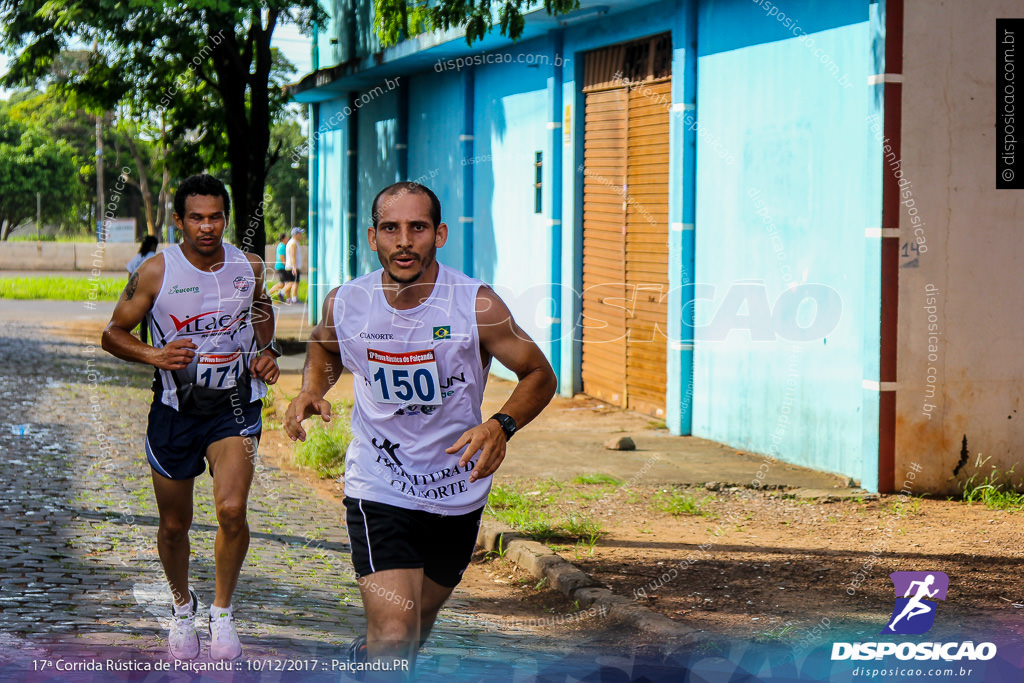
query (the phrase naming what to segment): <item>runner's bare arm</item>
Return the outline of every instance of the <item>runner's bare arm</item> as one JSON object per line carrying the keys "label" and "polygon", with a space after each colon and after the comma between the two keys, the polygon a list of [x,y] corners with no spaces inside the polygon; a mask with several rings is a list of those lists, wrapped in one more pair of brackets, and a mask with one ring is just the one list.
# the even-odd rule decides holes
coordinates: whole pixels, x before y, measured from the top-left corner
{"label": "runner's bare arm", "polygon": [[300,422],[313,415],[320,415],[324,422],[329,422],[331,418],[331,404],[323,398],[328,390],[336,383],[342,372],[340,349],[335,332],[334,319],[334,304],[337,288],[329,293],[324,301],[320,323],[313,331],[309,342],[303,372],[302,386],[299,395],[292,401],[287,410],[284,424],[286,432],[292,440],[305,440],[306,434]]}
{"label": "runner's bare arm", "polygon": [[[274,339],[275,331],[275,322],[272,304],[264,289],[265,273],[265,264],[258,255],[246,253],[255,274],[255,290],[250,317],[257,347],[261,349]],[[252,357],[249,362],[249,368],[252,375],[270,384],[276,383],[280,373],[277,363],[276,356],[272,351],[267,353],[261,352]]]}
{"label": "runner's bare arm", "polygon": [[[519,382],[510,397],[499,411],[513,417],[518,429],[532,421],[550,401],[557,387],[557,379],[550,365],[540,349],[516,323],[504,302],[489,287],[480,287],[476,300],[478,328],[482,355],[485,363],[489,357],[495,358],[517,375]],[[470,482],[486,477],[498,469],[505,456],[507,438],[497,421],[489,419],[483,423],[464,432],[446,452],[453,454],[466,447],[459,463],[463,467],[479,452],[479,458],[469,478]]]}
{"label": "runner's bare arm", "polygon": [[188,339],[176,340],[159,349],[139,341],[131,333],[144,319],[147,312],[152,308],[163,280],[164,270],[164,258],[161,253],[154,257],[146,260],[130,278],[113,312],[112,317],[102,335],[102,348],[116,357],[130,361],[150,364],[162,369],[173,370],[185,368],[193,357],[195,345]]}

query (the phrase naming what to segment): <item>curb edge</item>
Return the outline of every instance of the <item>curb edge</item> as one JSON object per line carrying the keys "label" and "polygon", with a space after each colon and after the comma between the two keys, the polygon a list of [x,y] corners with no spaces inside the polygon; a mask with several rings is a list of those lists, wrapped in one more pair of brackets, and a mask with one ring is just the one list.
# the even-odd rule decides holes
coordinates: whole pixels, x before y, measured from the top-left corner
{"label": "curb edge", "polygon": [[590,576],[543,544],[529,539],[511,527],[496,521],[484,520],[480,524],[477,546],[489,551],[499,552],[522,569],[538,579],[547,578],[555,588],[572,600],[587,608],[595,606],[638,629],[657,635],[674,639],[672,645],[695,643],[700,639],[700,631],[672,620],[624,597],[615,594]]}

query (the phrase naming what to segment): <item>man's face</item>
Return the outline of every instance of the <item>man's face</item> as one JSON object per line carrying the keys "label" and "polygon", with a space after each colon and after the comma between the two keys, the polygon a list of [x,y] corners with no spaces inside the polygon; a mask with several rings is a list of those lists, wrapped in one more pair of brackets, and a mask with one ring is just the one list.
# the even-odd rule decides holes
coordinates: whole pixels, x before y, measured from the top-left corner
{"label": "man's face", "polygon": [[174,219],[183,236],[183,241],[202,256],[211,256],[219,253],[227,219],[222,196],[192,195],[185,198],[185,213],[183,217],[175,213]]}
{"label": "man's face", "polygon": [[425,194],[405,192],[382,196],[378,203],[378,223],[376,228],[370,227],[368,233],[370,248],[376,252],[385,271],[393,281],[404,284],[416,282],[434,262],[437,249],[445,244],[447,236],[447,226],[443,223],[435,228],[430,215],[431,201]]}

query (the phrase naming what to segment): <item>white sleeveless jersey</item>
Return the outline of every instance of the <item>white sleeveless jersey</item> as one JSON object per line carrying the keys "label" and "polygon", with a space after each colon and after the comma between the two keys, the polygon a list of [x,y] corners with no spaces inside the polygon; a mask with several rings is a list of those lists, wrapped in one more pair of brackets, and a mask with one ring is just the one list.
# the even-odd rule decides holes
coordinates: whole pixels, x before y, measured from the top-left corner
{"label": "white sleeveless jersey", "polygon": [[439,274],[429,299],[413,309],[396,310],[387,303],[382,286],[382,269],[343,284],[335,295],[334,320],[343,365],[353,373],[355,400],[351,422],[354,437],[346,452],[345,493],[350,497],[436,513],[463,514],[484,506],[492,479],[488,477],[469,484],[468,477],[478,457],[463,467],[457,466],[462,452],[451,455],[445,452],[464,431],[481,423],[481,402],[489,369],[481,361],[475,305],[478,289],[485,284],[439,263]]}
{"label": "white sleeveless jersey", "polygon": [[[255,292],[256,278],[251,264],[243,252],[224,242],[224,263],[218,270],[211,272],[201,270],[192,265],[183,254],[178,244],[161,251],[164,261],[164,275],[160,290],[147,317],[154,348],[160,348],[177,339],[188,338],[196,345],[195,355],[189,366],[182,370],[173,371],[157,369],[155,389],[161,402],[179,411],[181,400],[190,384],[205,390],[231,390],[239,377],[243,377],[257,346],[249,316]],[[266,384],[261,380],[251,378],[252,401],[266,396]]]}

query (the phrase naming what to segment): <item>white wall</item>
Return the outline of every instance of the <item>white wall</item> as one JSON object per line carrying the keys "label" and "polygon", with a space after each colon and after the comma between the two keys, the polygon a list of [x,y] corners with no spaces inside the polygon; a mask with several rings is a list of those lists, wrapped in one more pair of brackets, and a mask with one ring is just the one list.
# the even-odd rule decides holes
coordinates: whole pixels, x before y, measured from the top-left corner
{"label": "white wall", "polygon": [[[911,490],[955,493],[959,488],[953,478],[965,435],[969,458],[958,479],[975,472],[988,474],[991,465],[1006,471],[1024,454],[1024,411],[1020,399],[1024,386],[1024,297],[1020,296],[1024,250],[1024,192],[996,189],[995,20],[1020,15],[1019,2],[962,3],[930,0],[906,0],[905,17],[901,168],[908,189],[900,220],[901,247],[915,237],[910,208],[916,209],[925,251],[900,256],[897,418],[895,479],[899,491],[916,462],[923,468],[911,481]],[[933,377],[934,398],[928,398],[929,374]],[[991,459],[978,468],[978,460]]]}

